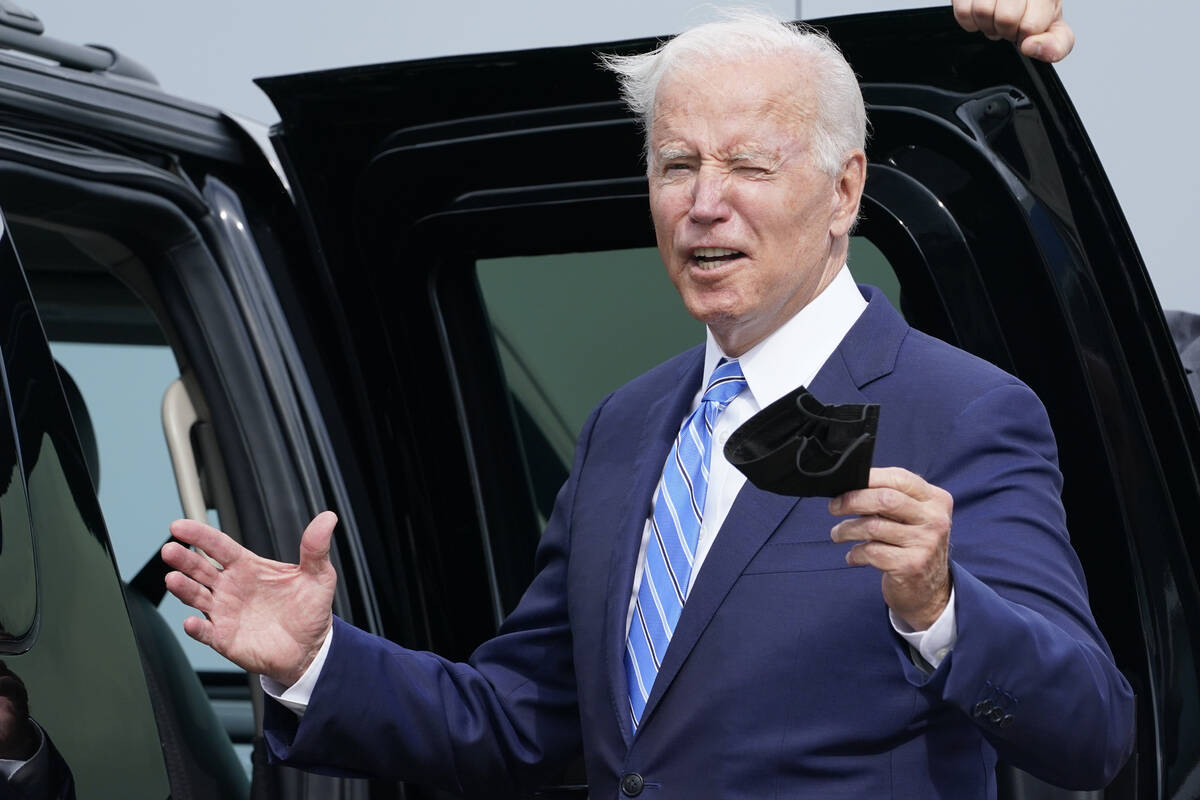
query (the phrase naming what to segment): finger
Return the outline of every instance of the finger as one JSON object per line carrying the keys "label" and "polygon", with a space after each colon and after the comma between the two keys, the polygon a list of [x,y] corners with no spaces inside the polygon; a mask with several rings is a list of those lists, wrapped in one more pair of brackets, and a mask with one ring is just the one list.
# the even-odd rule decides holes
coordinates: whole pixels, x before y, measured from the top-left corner
{"label": "finger", "polygon": [[164,579],[165,587],[183,603],[207,615],[213,609],[213,599],[211,591],[179,571],[174,571],[167,574]]}
{"label": "finger", "polygon": [[332,511],[324,511],[314,518],[303,533],[300,544],[300,570],[314,574],[318,574],[326,570],[330,564],[329,557],[332,533],[337,523],[337,517]]}
{"label": "finger", "polygon": [[1020,50],[1026,56],[1050,63],[1054,63],[1062,60],[1071,52],[1075,43],[1075,36],[1073,31],[1065,21],[1058,20],[1043,34],[1028,37],[1021,42]]}
{"label": "finger", "polygon": [[994,17],[996,5],[996,0],[975,0],[971,5],[971,13],[975,28],[989,38],[996,38],[995,23]]}
{"label": "finger", "polygon": [[831,539],[835,542],[841,543],[854,541],[859,542],[875,541],[898,547],[910,547],[924,540],[925,529],[919,527],[896,522],[879,517],[867,516],[844,521],[833,527],[830,533]]}
{"label": "finger", "polygon": [[[902,468],[871,468],[868,479],[868,489],[893,489],[916,500],[923,502],[931,500],[952,504],[952,499],[948,493],[938,487],[934,486],[915,474]],[[866,490],[855,490],[831,499],[829,506],[830,514],[843,515],[853,513],[864,513],[850,509],[856,501],[857,494]]]}
{"label": "finger", "polygon": [[922,502],[898,490],[886,488],[870,488],[848,492],[831,502],[831,512],[839,516],[854,514],[859,515],[874,515],[909,524],[925,524],[929,516]]}
{"label": "finger", "polygon": [[194,639],[202,643],[211,647],[213,635],[215,628],[211,621],[196,617],[186,617],[183,624],[185,632]]}
{"label": "finger", "polygon": [[973,0],[953,0],[953,12],[956,20],[963,29],[970,32],[974,32],[978,30],[973,17],[972,10]]}
{"label": "finger", "polygon": [[170,524],[170,530],[173,536],[181,541],[200,548],[224,566],[228,566],[233,563],[245,552],[244,548],[227,535],[213,527],[193,520],[181,519]]}
{"label": "finger", "polygon": [[930,580],[930,575],[940,575],[942,571],[929,569],[938,561],[929,559],[922,552],[880,541],[873,540],[854,545],[848,550],[846,556],[846,563],[853,566],[870,566],[888,575],[902,585],[913,587],[925,584],[941,586],[940,580]]}
{"label": "finger", "polygon": [[876,541],[869,541],[856,545],[848,550],[846,556],[846,563],[853,566],[870,566],[882,572],[889,573],[897,570],[904,563],[905,557],[904,549],[894,545]]}
{"label": "finger", "polygon": [[1039,35],[1046,32],[1054,21],[1061,18],[1061,3],[1056,0],[1027,0],[1023,12],[1020,16],[1018,28],[1018,37],[1022,39],[1031,36]]}
{"label": "finger", "polygon": [[208,559],[196,552],[176,542],[167,542],[161,550],[163,561],[170,566],[182,572],[194,580],[208,587],[212,586],[219,577],[219,572]]}
{"label": "finger", "polygon": [[[1022,20],[1026,16],[1027,6],[1026,0],[997,0],[993,16],[995,34],[1001,38],[1011,41],[1016,41],[1018,37]],[[1039,6],[1039,0],[1033,0],[1033,6]]]}
{"label": "finger", "polygon": [[948,497],[948,493],[938,487],[931,484],[918,475],[906,469],[897,467],[873,468],[869,472],[868,488],[890,488],[901,492],[919,501],[938,500]]}

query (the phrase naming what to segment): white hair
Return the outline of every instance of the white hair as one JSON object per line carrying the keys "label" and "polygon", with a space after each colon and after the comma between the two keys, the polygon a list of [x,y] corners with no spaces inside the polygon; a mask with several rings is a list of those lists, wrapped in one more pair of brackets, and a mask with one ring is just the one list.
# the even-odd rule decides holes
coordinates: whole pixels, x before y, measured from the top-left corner
{"label": "white hair", "polygon": [[809,75],[816,106],[812,135],[816,165],[832,176],[839,173],[847,156],[852,150],[865,148],[867,123],[864,103],[857,79],[840,50],[825,34],[803,23],[783,23],[759,11],[747,9],[732,9],[721,12],[724,19],[700,25],[683,32],[651,52],[632,55],[600,55],[602,65],[618,75],[622,98],[644,127],[648,152],[657,89],[664,76],[698,63],[741,62],[764,57],[778,57],[790,60]]}

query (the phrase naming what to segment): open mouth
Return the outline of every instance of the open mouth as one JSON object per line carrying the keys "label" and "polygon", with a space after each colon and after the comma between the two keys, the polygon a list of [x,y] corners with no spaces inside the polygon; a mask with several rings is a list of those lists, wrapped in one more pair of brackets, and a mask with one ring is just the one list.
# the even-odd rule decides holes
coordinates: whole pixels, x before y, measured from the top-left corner
{"label": "open mouth", "polygon": [[700,247],[692,251],[693,260],[702,268],[710,268],[722,265],[743,257],[745,254],[739,251],[726,248]]}

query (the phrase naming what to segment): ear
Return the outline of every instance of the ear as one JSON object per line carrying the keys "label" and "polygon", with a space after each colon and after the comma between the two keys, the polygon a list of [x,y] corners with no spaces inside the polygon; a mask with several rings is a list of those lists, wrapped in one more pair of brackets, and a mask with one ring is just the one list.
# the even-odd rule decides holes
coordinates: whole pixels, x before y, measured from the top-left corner
{"label": "ear", "polygon": [[841,171],[835,180],[834,189],[835,204],[830,224],[830,232],[835,238],[846,236],[853,227],[857,219],[860,202],[865,183],[866,171],[866,159],[864,151],[856,149],[849,154],[843,163]]}

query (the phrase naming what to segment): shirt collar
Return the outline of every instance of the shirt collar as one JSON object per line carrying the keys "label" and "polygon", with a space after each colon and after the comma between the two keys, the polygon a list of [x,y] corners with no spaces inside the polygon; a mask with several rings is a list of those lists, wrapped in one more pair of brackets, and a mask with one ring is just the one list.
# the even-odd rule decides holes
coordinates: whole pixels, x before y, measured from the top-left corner
{"label": "shirt collar", "polygon": [[[739,358],[749,391],[758,408],[763,408],[798,386],[810,383],[867,306],[847,267],[843,266],[828,286],[790,319]],[[710,331],[707,331],[702,393],[719,361],[726,357]]]}
{"label": "shirt collar", "polygon": [[46,744],[46,739],[40,727],[30,719],[29,723],[33,725],[38,739],[38,745],[33,755],[27,760],[5,759],[0,758],[0,774],[5,780],[10,781],[28,771],[34,774],[40,771],[45,772],[48,768],[42,764],[48,758]]}

